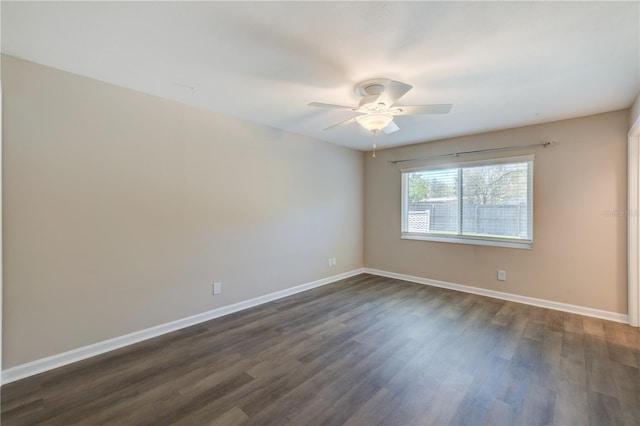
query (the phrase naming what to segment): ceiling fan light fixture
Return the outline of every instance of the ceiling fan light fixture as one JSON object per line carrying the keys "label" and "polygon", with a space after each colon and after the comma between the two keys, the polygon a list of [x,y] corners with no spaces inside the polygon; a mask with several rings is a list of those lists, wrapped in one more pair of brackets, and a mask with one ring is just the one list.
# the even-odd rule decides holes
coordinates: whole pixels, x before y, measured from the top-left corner
{"label": "ceiling fan light fixture", "polygon": [[393,115],[389,113],[383,112],[372,112],[360,116],[355,119],[365,129],[375,133],[384,128],[393,120]]}

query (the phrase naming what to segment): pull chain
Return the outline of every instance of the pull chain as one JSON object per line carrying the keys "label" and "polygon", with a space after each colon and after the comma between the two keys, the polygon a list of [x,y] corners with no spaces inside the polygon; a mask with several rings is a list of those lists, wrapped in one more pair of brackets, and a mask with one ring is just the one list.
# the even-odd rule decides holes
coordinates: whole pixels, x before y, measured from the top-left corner
{"label": "pull chain", "polygon": [[375,158],[376,156],[376,141],[377,131],[373,131],[374,139],[373,146],[373,150],[372,157]]}

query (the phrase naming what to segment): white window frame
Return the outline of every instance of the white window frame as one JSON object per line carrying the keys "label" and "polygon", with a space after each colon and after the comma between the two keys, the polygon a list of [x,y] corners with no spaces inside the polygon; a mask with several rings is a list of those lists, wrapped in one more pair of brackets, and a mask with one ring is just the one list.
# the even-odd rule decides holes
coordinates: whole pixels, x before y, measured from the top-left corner
{"label": "white window frame", "polygon": [[[401,169],[402,182],[401,217],[401,238],[405,239],[464,244],[491,246],[524,249],[533,249],[533,187],[534,155],[525,155],[527,156],[507,157],[476,161],[449,163],[440,165],[416,167]],[[414,172],[465,168],[528,162],[527,178],[528,194],[527,206],[528,228],[529,239],[501,237],[475,236],[461,234],[455,235],[448,234],[407,232],[408,226],[408,174]]]}

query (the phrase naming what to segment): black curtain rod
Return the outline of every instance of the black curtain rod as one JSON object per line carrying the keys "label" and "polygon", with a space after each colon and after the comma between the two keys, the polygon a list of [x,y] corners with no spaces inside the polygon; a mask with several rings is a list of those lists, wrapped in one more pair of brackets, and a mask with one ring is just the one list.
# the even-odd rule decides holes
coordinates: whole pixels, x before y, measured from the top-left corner
{"label": "black curtain rod", "polygon": [[550,141],[546,141],[541,143],[525,145],[494,148],[476,150],[444,154],[437,155],[425,157],[414,158],[398,160],[389,160],[388,163],[393,164],[415,161],[419,161],[439,158],[450,157],[452,156],[455,157],[466,155],[481,153],[502,151],[541,146],[546,148],[557,143]]}

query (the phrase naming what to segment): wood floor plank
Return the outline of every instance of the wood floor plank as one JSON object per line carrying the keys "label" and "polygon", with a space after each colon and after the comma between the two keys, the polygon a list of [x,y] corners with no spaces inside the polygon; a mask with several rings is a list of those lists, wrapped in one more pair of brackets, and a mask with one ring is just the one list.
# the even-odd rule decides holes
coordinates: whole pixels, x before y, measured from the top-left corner
{"label": "wood floor plank", "polygon": [[519,419],[518,424],[539,425],[549,425],[553,423],[556,401],[556,393],[550,389],[531,382],[526,397]]}
{"label": "wood floor plank", "polygon": [[500,385],[509,362],[499,357],[490,357],[478,370],[464,397],[453,416],[451,423],[456,424],[470,424],[482,425],[500,391]]}
{"label": "wood floor plank", "polygon": [[618,398],[592,391],[587,391],[588,404],[589,424],[594,426],[599,425],[619,425],[624,424],[621,408],[617,399]]}
{"label": "wood floor plank", "polygon": [[348,426],[353,426],[379,424],[393,407],[392,403],[394,399],[393,394],[385,388],[380,388],[377,392],[362,405],[344,424]]}
{"label": "wood floor plank", "polygon": [[[454,416],[468,389],[473,380],[472,376],[454,371],[449,371],[446,378],[442,383],[436,392],[436,396],[427,403],[427,407],[421,418],[418,420],[418,424],[432,424],[436,425],[453,424],[451,420]],[[473,419],[467,419],[469,422]]]}
{"label": "wood floor plank", "polygon": [[623,413],[624,423],[628,424],[634,421],[640,423],[640,369],[628,366],[624,364],[612,363],[612,374],[617,387],[618,402]]}
{"label": "wood floor plank", "polygon": [[586,386],[564,378],[559,378],[556,387],[556,401],[554,413],[554,419],[553,423],[559,425],[567,425],[574,424],[585,425],[589,423],[588,411],[587,390]]}
{"label": "wood floor plank", "polygon": [[489,426],[504,425],[512,425],[517,424],[516,420],[518,416],[518,411],[512,406],[500,400],[495,399],[488,411],[483,421],[483,425]]}
{"label": "wood floor plank", "polygon": [[457,425],[610,424],[639,425],[640,413],[640,331],[622,324],[382,277],[363,274],[220,318],[3,386],[1,398],[2,425],[125,425],[134,424],[225,425]]}

